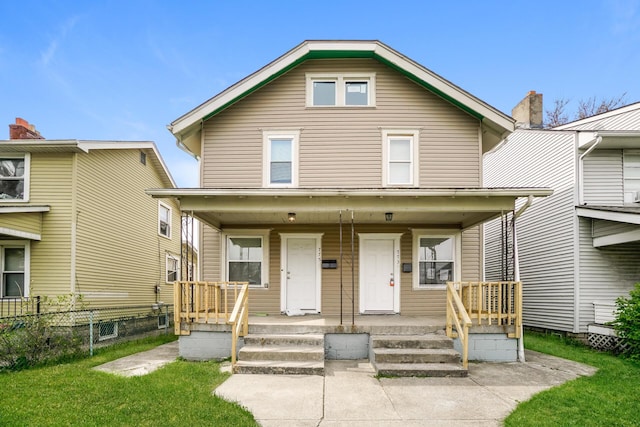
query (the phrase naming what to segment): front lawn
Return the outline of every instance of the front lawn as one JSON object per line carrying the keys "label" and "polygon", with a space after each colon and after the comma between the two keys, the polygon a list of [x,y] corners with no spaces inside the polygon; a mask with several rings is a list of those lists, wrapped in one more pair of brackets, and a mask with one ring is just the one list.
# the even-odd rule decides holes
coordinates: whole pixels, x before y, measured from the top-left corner
{"label": "front lawn", "polygon": [[0,425],[5,426],[194,426],[257,426],[252,415],[235,404],[229,403],[213,395],[212,390],[229,376],[220,372],[217,363],[211,362],[194,363],[179,360],[145,376],[126,378],[90,369],[95,366],[134,353],[147,350],[174,338],[165,336],[102,349],[93,357],[71,363],[39,368],[18,372],[0,374],[0,389],[2,393],[2,402],[0,406]]}
{"label": "front lawn", "polygon": [[531,399],[518,405],[505,421],[505,426],[640,426],[640,364],[619,358],[606,353],[598,352],[578,343],[556,336],[531,333],[526,333],[524,342],[527,348],[533,350],[572,360],[599,368],[597,373],[590,377],[582,377],[538,394]]}

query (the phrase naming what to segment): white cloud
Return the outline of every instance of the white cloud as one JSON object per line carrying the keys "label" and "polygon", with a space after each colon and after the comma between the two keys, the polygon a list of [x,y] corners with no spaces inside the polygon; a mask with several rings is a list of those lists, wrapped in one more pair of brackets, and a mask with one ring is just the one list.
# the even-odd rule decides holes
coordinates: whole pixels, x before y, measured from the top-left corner
{"label": "white cloud", "polygon": [[75,26],[79,19],[79,16],[73,16],[66,20],[60,27],[53,38],[50,41],[45,51],[41,53],[40,58],[41,65],[48,66],[56,54],[62,41],[66,38],[68,34]]}

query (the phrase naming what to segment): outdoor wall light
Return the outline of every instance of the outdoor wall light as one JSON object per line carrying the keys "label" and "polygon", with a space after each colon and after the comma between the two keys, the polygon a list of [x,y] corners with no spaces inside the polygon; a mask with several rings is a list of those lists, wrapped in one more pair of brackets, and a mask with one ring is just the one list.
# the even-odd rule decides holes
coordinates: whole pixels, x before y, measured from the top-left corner
{"label": "outdoor wall light", "polygon": [[385,213],[385,220],[388,222],[392,221],[393,217],[393,213],[392,212],[389,212]]}
{"label": "outdoor wall light", "polygon": [[291,224],[292,223],[296,221],[296,213],[290,212],[292,213],[288,213],[288,220]]}

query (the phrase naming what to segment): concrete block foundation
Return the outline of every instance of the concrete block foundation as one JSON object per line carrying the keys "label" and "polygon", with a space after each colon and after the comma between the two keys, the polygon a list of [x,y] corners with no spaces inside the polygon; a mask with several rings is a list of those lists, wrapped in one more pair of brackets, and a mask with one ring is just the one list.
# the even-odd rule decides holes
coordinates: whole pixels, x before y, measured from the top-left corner
{"label": "concrete block foundation", "polygon": [[369,334],[325,334],[325,360],[350,360],[367,359],[369,356]]}
{"label": "concrete block foundation", "polygon": [[[197,361],[216,360],[225,359],[231,357],[231,332],[216,332],[192,331],[190,335],[184,335],[179,337],[179,352],[180,356],[187,360]],[[239,340],[238,350],[241,346],[242,342]]]}
{"label": "concrete block foundation", "polygon": [[[513,362],[518,360],[518,340],[513,338],[509,338],[507,334],[487,333],[471,333],[469,336],[469,351],[468,356],[469,360],[480,361],[503,362]],[[460,341],[457,337],[454,341],[454,348],[462,354],[462,346]]]}

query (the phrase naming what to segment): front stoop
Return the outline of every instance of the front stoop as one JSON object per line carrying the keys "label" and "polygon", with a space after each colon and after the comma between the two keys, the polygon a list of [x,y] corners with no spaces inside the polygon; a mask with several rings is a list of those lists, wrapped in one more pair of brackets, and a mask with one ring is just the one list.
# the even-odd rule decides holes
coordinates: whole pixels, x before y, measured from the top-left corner
{"label": "front stoop", "polygon": [[324,334],[285,334],[273,335],[249,334],[244,338],[245,344],[239,352],[237,362],[234,368],[234,373],[253,374],[324,375]]}
{"label": "front stoop", "polygon": [[448,377],[464,377],[468,376],[468,371],[462,367],[460,353],[453,349],[453,341],[445,335],[439,334],[426,334],[424,335],[379,335],[371,337],[372,355],[372,363],[378,375],[401,376]]}

